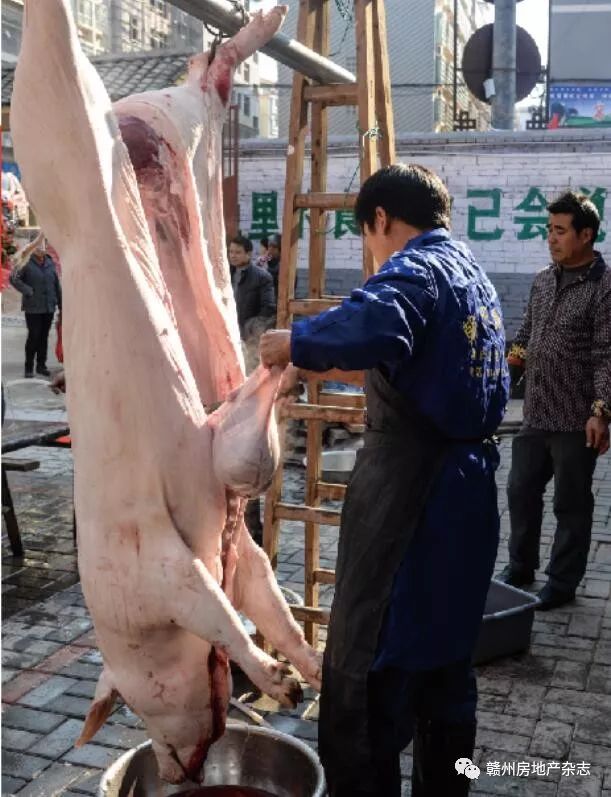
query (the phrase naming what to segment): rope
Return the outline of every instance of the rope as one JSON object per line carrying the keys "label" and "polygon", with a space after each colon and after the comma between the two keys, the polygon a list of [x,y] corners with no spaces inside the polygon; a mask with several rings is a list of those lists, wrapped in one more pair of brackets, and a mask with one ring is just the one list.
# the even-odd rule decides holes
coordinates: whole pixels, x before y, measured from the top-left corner
{"label": "rope", "polygon": [[[363,155],[366,139],[378,140],[383,137],[383,132],[376,121],[375,126],[364,132],[361,131],[357,123],[356,128],[360,135],[361,145],[358,161],[348,185],[344,190],[345,198],[343,207],[347,208],[348,196],[356,178],[359,173],[363,158]],[[318,235],[322,235],[326,236],[335,230],[333,223],[329,222],[325,230],[315,230],[314,233]]]}
{"label": "rope", "polygon": [[354,0],[335,0],[337,8],[341,17],[345,20],[354,21]]}
{"label": "rope", "polygon": [[365,131],[361,131],[357,123],[356,127],[361,137],[361,147],[359,151],[359,157],[357,165],[348,186],[344,192],[346,195],[346,203],[347,201],[347,196],[350,192],[355,179],[360,170],[363,158],[363,154],[365,146],[365,142],[367,138],[374,140],[378,140],[383,138],[383,133],[376,120],[375,126]]}
{"label": "rope", "polygon": [[354,0],[335,0],[338,11],[343,20],[346,22],[342,36],[337,49],[333,52],[329,53],[329,58],[335,57],[341,53],[347,37],[348,32],[354,23]]}

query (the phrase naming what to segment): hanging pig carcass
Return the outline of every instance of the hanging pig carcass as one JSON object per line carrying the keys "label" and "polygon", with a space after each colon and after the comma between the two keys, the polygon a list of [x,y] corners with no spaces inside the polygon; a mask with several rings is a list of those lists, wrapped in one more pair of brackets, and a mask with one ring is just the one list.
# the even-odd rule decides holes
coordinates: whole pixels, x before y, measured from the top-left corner
{"label": "hanging pig carcass", "polygon": [[[262,492],[270,480],[279,456],[274,411],[281,374],[260,368],[246,383],[224,245],[221,182],[221,130],[236,65],[272,37],[283,21],[285,6],[255,16],[235,37],[218,48],[213,59],[208,53],[192,58],[185,85],[123,100],[113,108],[98,75],[81,52],[68,0],[26,0],[22,49],[15,77],[10,124],[25,186],[41,224],[62,258],[64,289],[63,325],[68,407],[73,443],[80,577],[105,665],[79,743],[89,740],[103,724],[119,695],[146,723],[164,780],[198,779],[209,746],[223,731],[231,686],[227,658],[234,659],[258,687],[288,706],[300,699],[300,687],[283,666],[255,646],[242,627],[236,609],[246,614],[315,687],[319,687],[320,658],[305,642],[280,593],[265,555],[253,542],[242,521],[244,497]],[[225,400],[218,412],[208,415],[203,407]]]}

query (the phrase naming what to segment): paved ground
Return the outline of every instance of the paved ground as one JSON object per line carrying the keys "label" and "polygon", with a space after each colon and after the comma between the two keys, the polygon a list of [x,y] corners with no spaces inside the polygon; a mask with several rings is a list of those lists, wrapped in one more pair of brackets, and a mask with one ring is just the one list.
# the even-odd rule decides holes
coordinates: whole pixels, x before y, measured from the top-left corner
{"label": "paved ground", "polygon": [[[101,771],[125,749],[143,741],[146,736],[137,718],[125,707],[118,708],[93,742],[78,750],[73,748],[102,666],[81,594],[71,536],[72,510],[72,467],[70,451],[30,449],[23,455],[40,459],[41,470],[9,476],[27,553],[25,559],[14,563],[3,535],[3,678],[2,793],[33,796],[95,794]],[[575,605],[536,617],[530,651],[478,668],[480,695],[476,760],[483,772],[472,788],[478,794],[593,796],[611,797],[611,458],[600,460],[595,478],[596,506],[593,541],[587,575]],[[58,417],[62,404],[40,386],[9,384],[21,374],[23,326],[9,315],[3,322],[3,381],[9,385],[10,410],[15,417]],[[307,700],[295,713],[280,711],[268,699],[251,700],[251,705],[276,726],[315,744],[317,707],[310,691]],[[303,552],[301,524],[286,523],[283,529],[278,578],[285,586],[303,593]],[[508,521],[504,488],[510,463],[510,443],[503,442],[499,482],[504,540],[499,551],[499,568],[505,562]],[[336,529],[322,530],[322,565],[334,566]],[[543,558],[548,554],[554,523],[548,494],[544,521]],[[293,469],[288,488],[290,500],[302,490],[301,471]],[[405,794],[409,795],[410,752],[404,754]],[[236,693],[243,693],[245,684],[237,683]],[[322,602],[329,603],[331,596],[328,591]]]}

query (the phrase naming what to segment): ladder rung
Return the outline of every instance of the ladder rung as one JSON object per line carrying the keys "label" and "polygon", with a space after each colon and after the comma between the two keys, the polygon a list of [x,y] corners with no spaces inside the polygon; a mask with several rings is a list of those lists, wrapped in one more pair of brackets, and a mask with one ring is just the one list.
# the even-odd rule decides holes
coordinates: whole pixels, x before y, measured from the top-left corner
{"label": "ladder rung", "polygon": [[342,407],[365,408],[365,397],[363,393],[349,392],[337,392],[324,390],[319,393],[319,403],[324,406],[337,406]]}
{"label": "ladder rung", "polygon": [[324,311],[340,305],[344,297],[336,297],[332,299],[314,299],[292,300],[289,303],[289,312],[294,314],[303,315],[315,315]]}
{"label": "ladder rung", "polygon": [[316,482],[316,497],[322,500],[343,500],[346,492],[346,485],[342,484],[337,484],[325,482]]}
{"label": "ladder rung", "polygon": [[298,208],[329,210],[351,209],[355,207],[357,195],[356,193],[335,193],[309,192],[311,193],[299,194],[295,194],[294,207]]}
{"label": "ladder rung", "polygon": [[336,510],[311,507],[305,505],[301,505],[282,503],[277,503],[274,512],[274,519],[293,520],[327,525],[340,526],[341,512]]}
{"label": "ladder rung", "polygon": [[[337,369],[332,369],[318,375],[321,381],[326,381],[352,384],[360,387],[364,387],[364,371],[344,371]],[[308,375],[313,372],[307,372]]]}
{"label": "ladder rung", "polygon": [[329,625],[330,614],[329,610],[306,606],[289,605],[295,619],[301,621],[307,621],[325,625]]}
{"label": "ladder rung", "polygon": [[306,86],[304,90],[304,100],[311,102],[320,102],[327,106],[336,106],[357,105],[358,99],[358,87],[355,82],[354,84],[332,84],[321,86]]}
{"label": "ladder rung", "polygon": [[336,580],[335,570],[327,569],[320,568],[318,569],[314,569],[312,574],[314,579],[314,583],[325,584],[335,584]]}
{"label": "ladder rung", "polygon": [[316,404],[294,403],[286,406],[283,410],[282,415],[291,419],[310,420],[317,420],[332,423],[362,424],[364,420],[364,410],[357,408],[351,408],[339,406],[321,406]]}

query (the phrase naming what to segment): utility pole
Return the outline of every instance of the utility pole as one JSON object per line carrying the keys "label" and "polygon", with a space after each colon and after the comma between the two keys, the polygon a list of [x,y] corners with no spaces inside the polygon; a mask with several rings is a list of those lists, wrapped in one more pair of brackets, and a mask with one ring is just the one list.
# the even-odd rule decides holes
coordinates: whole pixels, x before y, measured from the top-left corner
{"label": "utility pole", "polygon": [[516,97],[516,0],[495,0],[495,14],[493,38],[493,56],[492,63],[495,94],[492,100],[492,127],[498,129],[513,130],[514,124]]}

